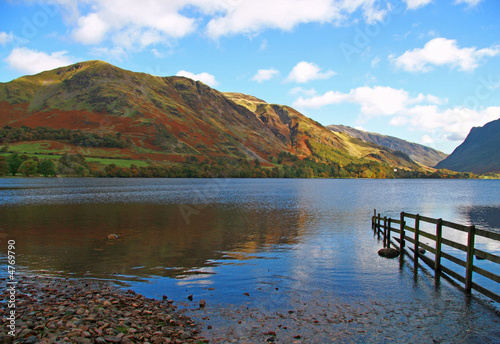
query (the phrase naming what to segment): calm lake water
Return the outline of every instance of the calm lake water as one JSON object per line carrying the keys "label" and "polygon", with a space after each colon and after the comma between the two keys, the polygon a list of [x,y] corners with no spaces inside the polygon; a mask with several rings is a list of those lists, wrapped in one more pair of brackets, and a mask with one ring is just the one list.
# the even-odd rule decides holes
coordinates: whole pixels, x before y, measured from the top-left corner
{"label": "calm lake water", "polygon": [[[215,342],[260,343],[269,338],[262,332],[275,331],[277,342],[288,343],[392,343],[500,343],[500,318],[496,312],[498,305],[478,297],[469,298],[455,285],[443,278],[437,283],[428,269],[420,268],[415,272],[410,261],[389,260],[378,257],[377,252],[382,246],[371,230],[371,217],[375,208],[383,215],[399,218],[401,210],[500,232],[500,181],[488,180],[292,180],[266,179],[0,179],[0,227],[2,235],[0,253],[5,264],[6,239],[15,239],[18,264],[29,272],[47,272],[61,276],[94,278],[112,280],[147,296],[157,298],[167,295],[203,326],[203,334]],[[479,240],[478,245],[486,251],[500,255],[500,245]],[[199,299],[207,300],[205,309],[198,308]],[[108,234],[118,234],[118,240],[108,240]],[[463,234],[457,233],[455,240],[464,240]],[[188,301],[187,296],[193,294],[194,301]],[[489,288],[500,293],[496,285]]]}

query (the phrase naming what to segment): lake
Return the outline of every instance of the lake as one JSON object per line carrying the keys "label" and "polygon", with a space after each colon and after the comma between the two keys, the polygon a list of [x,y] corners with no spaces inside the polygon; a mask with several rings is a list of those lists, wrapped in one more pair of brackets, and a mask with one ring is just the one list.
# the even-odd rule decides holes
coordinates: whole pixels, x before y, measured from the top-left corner
{"label": "lake", "polygon": [[[274,331],[279,342],[324,343],[433,343],[500,343],[500,318],[496,312],[498,305],[480,297],[468,298],[459,287],[443,278],[436,282],[427,268],[414,269],[409,259],[401,266],[400,261],[381,258],[376,253],[383,246],[371,229],[371,217],[375,209],[383,215],[398,218],[401,210],[500,232],[500,180],[386,180],[322,179],[34,179],[0,178],[0,233],[17,243],[18,264],[27,272],[110,280],[149,297],[160,298],[164,295],[177,301],[180,308],[203,325],[203,335],[215,342],[257,343],[265,341],[264,332]],[[478,241],[478,247],[500,256],[500,244]],[[2,259],[5,263],[6,239],[0,239]],[[207,307],[199,309],[199,299],[206,299]],[[108,239],[109,234],[119,235],[117,240]],[[193,302],[186,298],[193,294]]]}

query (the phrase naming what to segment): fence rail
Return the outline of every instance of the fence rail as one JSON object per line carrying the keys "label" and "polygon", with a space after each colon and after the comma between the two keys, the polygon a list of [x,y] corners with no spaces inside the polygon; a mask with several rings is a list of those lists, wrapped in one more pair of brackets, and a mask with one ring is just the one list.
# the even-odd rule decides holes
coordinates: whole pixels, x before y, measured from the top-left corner
{"label": "fence rail", "polygon": [[[445,274],[464,284],[464,289],[468,294],[473,289],[495,301],[500,303],[500,295],[474,282],[473,277],[474,273],[485,277],[500,284],[500,276],[475,265],[474,264],[475,259],[487,260],[500,265],[500,257],[482,250],[475,248],[476,237],[483,237],[500,242],[500,234],[479,229],[474,226],[466,226],[443,220],[402,212],[399,219],[383,217],[374,210],[374,215],[372,219],[372,228],[378,237],[383,236],[384,247],[390,247],[391,244],[399,249],[402,259],[405,253],[412,257],[417,269],[419,258],[435,271],[435,275]],[[443,227],[452,229],[467,233],[467,245],[453,241],[449,238],[443,237]],[[465,272],[464,276],[442,264],[442,258],[464,268]],[[466,261],[460,258],[443,251],[443,245],[466,253]],[[425,223],[435,225],[433,233],[421,229],[421,225]],[[434,246],[421,241],[421,237],[434,241]],[[414,220],[414,227],[407,225],[409,219]],[[426,250],[434,255],[434,259],[425,255]],[[407,242],[413,245],[405,249]],[[398,233],[400,236],[391,236]],[[412,236],[406,235],[413,232]]]}

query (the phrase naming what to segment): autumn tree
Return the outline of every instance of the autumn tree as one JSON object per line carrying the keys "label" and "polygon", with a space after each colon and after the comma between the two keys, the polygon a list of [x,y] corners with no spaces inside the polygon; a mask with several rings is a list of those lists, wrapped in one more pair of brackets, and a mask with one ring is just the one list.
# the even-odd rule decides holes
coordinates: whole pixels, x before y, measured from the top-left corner
{"label": "autumn tree", "polygon": [[18,171],[27,177],[38,174],[37,173],[38,168],[38,164],[35,160],[31,159],[27,159],[21,164]]}

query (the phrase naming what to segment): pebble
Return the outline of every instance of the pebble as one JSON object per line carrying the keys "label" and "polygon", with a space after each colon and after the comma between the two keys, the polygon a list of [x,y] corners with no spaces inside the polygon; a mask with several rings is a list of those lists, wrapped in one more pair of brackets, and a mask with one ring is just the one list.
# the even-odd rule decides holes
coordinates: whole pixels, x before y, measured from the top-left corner
{"label": "pebble", "polygon": [[108,342],[115,343],[119,343],[121,342],[121,338],[117,336],[107,335],[105,335],[104,338],[105,341]]}
{"label": "pebble", "polygon": [[[16,317],[16,337],[9,336],[6,327],[0,327],[0,342],[10,344],[56,344],[63,343],[94,344],[175,343],[179,344],[192,343],[207,343],[208,341],[199,335],[194,322],[188,317],[177,312],[172,300],[161,300],[149,299],[132,291],[124,291],[106,282],[54,278],[46,276],[18,276]],[[0,298],[4,299],[8,296],[6,291],[0,291]],[[204,305],[206,301],[200,300],[200,306]],[[4,316],[3,310],[0,309],[0,316]]]}

